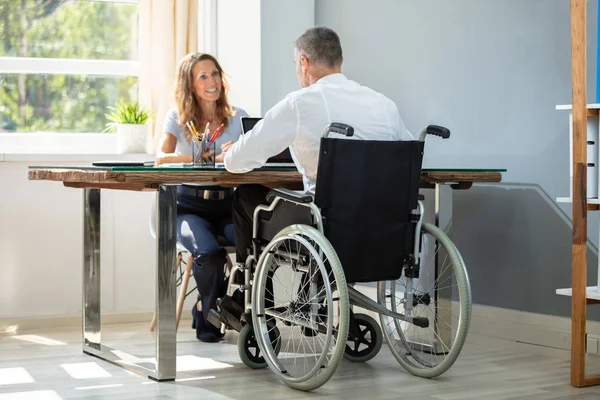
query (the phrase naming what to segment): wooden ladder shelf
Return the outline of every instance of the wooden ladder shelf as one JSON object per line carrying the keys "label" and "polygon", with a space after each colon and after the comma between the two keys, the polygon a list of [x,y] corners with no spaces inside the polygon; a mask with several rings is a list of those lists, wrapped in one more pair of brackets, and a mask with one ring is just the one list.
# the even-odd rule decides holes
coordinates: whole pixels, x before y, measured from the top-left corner
{"label": "wooden ladder shelf", "polygon": [[571,41],[572,63],[572,197],[568,200],[572,201],[572,288],[556,290],[558,294],[571,296],[572,305],[571,316],[571,372],[570,377],[571,385],[577,387],[600,385],[600,376],[586,376],[585,362],[586,358],[586,307],[590,304],[600,304],[600,282],[598,287],[587,287],[587,264],[586,260],[587,246],[587,214],[589,210],[598,210],[599,206],[598,202],[588,203],[587,184],[587,120],[588,116],[597,116],[599,105],[588,106],[586,99],[586,0],[570,0]]}

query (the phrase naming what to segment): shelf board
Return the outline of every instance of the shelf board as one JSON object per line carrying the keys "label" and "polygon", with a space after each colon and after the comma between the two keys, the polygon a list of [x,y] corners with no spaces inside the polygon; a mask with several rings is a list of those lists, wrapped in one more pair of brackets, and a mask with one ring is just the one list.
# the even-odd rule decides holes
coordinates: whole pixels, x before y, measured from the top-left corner
{"label": "shelf board", "polygon": [[[559,203],[572,203],[572,199],[569,197],[559,197],[555,200]],[[599,205],[600,205],[600,199],[596,198],[588,198],[587,201],[588,204]]]}
{"label": "shelf board", "polygon": [[[598,286],[592,286],[586,288],[586,297],[587,299],[596,300],[600,300],[600,291],[598,291]],[[559,289],[556,289],[556,294],[564,296],[572,297],[572,288],[563,288]]]}
{"label": "shelf board", "polygon": [[[567,104],[563,105],[556,105],[556,110],[572,110],[572,105],[570,104]],[[587,104],[587,109],[590,110],[600,110],[600,104]]]}
{"label": "shelf board", "polygon": [[[598,117],[600,114],[600,104],[588,104],[587,107],[587,116],[590,117]],[[567,110],[571,111],[573,106],[569,105],[557,105],[555,110]]]}

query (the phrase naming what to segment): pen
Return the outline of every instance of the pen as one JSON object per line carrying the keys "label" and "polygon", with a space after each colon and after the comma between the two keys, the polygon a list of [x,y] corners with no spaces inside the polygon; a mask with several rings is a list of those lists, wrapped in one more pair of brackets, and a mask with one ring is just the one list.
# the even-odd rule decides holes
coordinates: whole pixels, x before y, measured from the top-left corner
{"label": "pen", "polygon": [[211,136],[210,141],[213,143],[223,130],[224,126],[224,124],[221,124],[215,131],[213,135]]}
{"label": "pen", "polygon": [[201,140],[205,141],[208,140],[207,135],[209,134],[209,130],[210,122],[207,122],[203,135],[203,139]]}
{"label": "pen", "polygon": [[200,140],[199,135],[192,121],[190,121],[186,124],[191,131],[193,135],[197,142],[198,141]]}

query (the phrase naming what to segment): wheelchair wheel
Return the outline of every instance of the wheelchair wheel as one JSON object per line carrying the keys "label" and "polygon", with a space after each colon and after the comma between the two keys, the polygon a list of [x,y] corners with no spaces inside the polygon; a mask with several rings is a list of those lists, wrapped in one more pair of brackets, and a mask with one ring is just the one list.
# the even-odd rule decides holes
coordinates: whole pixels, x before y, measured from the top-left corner
{"label": "wheelchair wheel", "polygon": [[[239,334],[237,345],[240,358],[243,363],[250,368],[255,369],[261,369],[267,367],[267,364],[262,355],[254,334],[253,327],[251,324],[244,325]],[[269,334],[274,350],[279,354],[280,346],[280,334],[278,329],[274,324],[269,332]]]}
{"label": "wheelchair wheel", "polygon": [[[345,277],[338,257],[328,240],[317,229],[304,225],[293,225],[280,231],[264,249],[257,264],[252,289],[252,312],[254,328],[260,350],[272,371],[290,387],[306,391],[318,388],[330,379],[342,359],[348,333],[349,313],[349,301]],[[269,326],[274,321],[280,330],[281,352],[277,352],[268,336]]]}
{"label": "wheelchair wheel", "polygon": [[427,318],[429,326],[425,328],[381,314],[380,319],[386,341],[393,355],[402,366],[413,375],[428,378],[439,376],[450,368],[456,360],[463,347],[470,324],[471,308],[471,296],[470,285],[464,263],[458,249],[441,229],[429,223],[423,223],[421,232],[420,255],[421,264],[419,278],[408,279],[404,274],[398,281],[378,282],[378,302],[392,311],[411,317]]}
{"label": "wheelchair wheel", "polygon": [[344,358],[349,361],[354,362],[367,362],[376,356],[379,352],[383,343],[383,336],[381,328],[375,319],[366,314],[354,314],[350,322],[348,340],[345,347]]}

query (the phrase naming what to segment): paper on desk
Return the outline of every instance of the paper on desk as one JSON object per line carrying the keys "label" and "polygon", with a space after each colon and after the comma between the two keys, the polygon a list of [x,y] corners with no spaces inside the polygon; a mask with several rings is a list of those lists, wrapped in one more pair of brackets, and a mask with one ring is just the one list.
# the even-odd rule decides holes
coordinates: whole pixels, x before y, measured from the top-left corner
{"label": "paper on desk", "polygon": [[194,164],[190,163],[165,163],[159,165],[158,168],[163,168],[163,167],[167,168],[171,167],[172,168],[179,168],[190,167]]}

